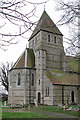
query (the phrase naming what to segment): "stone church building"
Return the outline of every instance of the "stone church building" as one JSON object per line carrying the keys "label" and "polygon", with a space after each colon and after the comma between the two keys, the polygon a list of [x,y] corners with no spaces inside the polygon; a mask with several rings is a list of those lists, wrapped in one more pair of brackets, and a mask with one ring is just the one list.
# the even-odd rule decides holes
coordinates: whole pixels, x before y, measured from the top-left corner
{"label": "stone church building", "polygon": [[18,59],[9,72],[9,86],[8,103],[13,105],[18,104],[34,104],[34,102],[36,99],[39,104],[52,105],[59,105],[65,104],[68,102],[70,103],[68,104],[77,103],[78,103],[78,79],[77,58],[72,57],[70,56],[66,56],[64,51],[63,42],[63,35],[45,11],[44,11],[40,19],[33,32],[28,41],[29,41],[29,48],[26,48],[25,50]]}

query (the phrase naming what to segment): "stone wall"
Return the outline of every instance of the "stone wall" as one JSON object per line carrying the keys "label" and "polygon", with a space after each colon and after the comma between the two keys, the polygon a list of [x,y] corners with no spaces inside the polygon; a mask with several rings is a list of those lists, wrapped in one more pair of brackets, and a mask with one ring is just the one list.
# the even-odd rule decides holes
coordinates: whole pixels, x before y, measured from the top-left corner
{"label": "stone wall", "polygon": [[64,98],[63,97],[64,101],[64,104],[67,104],[67,99],[70,105],[72,102],[72,97],[71,92],[74,91],[74,103],[78,103],[78,90],[76,86],[65,86],[57,85],[53,85],[53,104],[55,105],[62,104],[62,86],[63,88],[64,94],[63,92],[64,96],[63,94]]}
{"label": "stone wall", "polygon": [[[29,103],[29,84],[31,84],[31,103],[34,103],[35,95],[36,91],[35,93],[36,89],[35,91],[36,81],[35,70],[31,70],[31,74],[30,71],[27,69],[15,69],[11,71],[10,70],[9,76],[10,80],[9,78],[9,90],[8,103],[11,104],[21,104],[21,102],[24,104]],[[31,77],[32,73],[34,73],[34,85],[33,87],[31,82],[29,82],[31,78],[32,81],[32,77],[29,78],[30,75]],[[21,75],[21,85],[19,85],[17,84],[18,80],[18,73],[22,74]]]}
{"label": "stone wall", "polygon": [[[47,105],[53,105],[53,86],[49,79],[48,79],[46,75],[46,71],[44,71],[44,88],[43,86],[44,90],[43,88],[44,92],[44,104]],[[49,90],[49,96],[48,93],[48,88]],[[46,93],[47,91],[47,95]]]}
{"label": "stone wall", "polygon": [[[46,51],[46,68],[58,69],[62,69],[66,71],[67,67],[66,69],[67,66],[66,65],[65,58],[66,60],[65,56],[63,44],[63,37],[59,35],[53,34],[48,32],[42,31],[41,31],[29,41],[29,46],[31,49],[32,47],[35,53],[36,59],[38,57],[36,53],[37,50],[41,50]],[[48,42],[48,35],[50,35],[50,42]],[[54,38],[56,35],[56,43],[54,43]],[[37,37],[37,43],[35,43],[36,39]],[[34,40],[34,44],[33,46],[33,42]]]}
{"label": "stone wall", "polygon": [[43,80],[44,75],[44,71],[46,68],[46,51],[42,50],[37,50],[35,54],[35,59],[36,69],[37,67],[36,72],[36,98],[38,102],[38,93],[40,93],[41,97],[40,103],[43,104],[43,98],[44,100],[43,93],[44,93],[43,86],[44,82],[43,84],[44,78]]}

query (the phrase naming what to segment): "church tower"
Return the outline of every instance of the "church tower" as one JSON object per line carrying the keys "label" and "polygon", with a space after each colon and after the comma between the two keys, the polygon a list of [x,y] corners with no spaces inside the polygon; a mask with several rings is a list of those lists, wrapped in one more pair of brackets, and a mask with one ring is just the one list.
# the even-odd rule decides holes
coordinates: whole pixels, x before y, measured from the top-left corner
{"label": "church tower", "polygon": [[[78,99],[79,93],[78,95],[79,87],[78,89],[79,84],[77,70],[76,71],[77,66],[73,66],[77,64],[77,60],[74,60],[71,56],[67,58],[68,59],[70,64],[68,64],[69,66],[68,68],[73,71],[73,73],[69,73],[69,71],[67,71],[67,65],[66,58],[64,51],[63,42],[63,36],[62,34],[54,23],[45,11],[44,11],[41,17],[32,34],[29,40],[29,48],[26,48],[19,58],[17,60],[9,72],[9,88],[8,103],[11,104],[12,107],[17,106],[24,106],[26,105],[35,103],[37,99],[38,104],[51,105],[57,105],[66,104],[66,101],[69,97],[69,102],[72,103],[78,103],[79,100]],[[74,61],[74,64],[71,64],[73,63]],[[66,71],[68,72],[63,72]]]}
{"label": "church tower", "polygon": [[29,40],[29,48],[32,48],[34,51],[35,55],[35,59],[36,75],[36,97],[38,101],[38,103],[44,103],[44,97],[43,99],[44,93],[43,94],[44,85],[44,81],[45,83],[44,77],[45,79],[45,73],[47,69],[49,69],[64,70],[65,68],[65,64],[62,63],[65,63],[65,55],[63,45],[63,36],[62,34],[53,22],[46,12],[47,11],[44,11],[38,23],[31,36]]}

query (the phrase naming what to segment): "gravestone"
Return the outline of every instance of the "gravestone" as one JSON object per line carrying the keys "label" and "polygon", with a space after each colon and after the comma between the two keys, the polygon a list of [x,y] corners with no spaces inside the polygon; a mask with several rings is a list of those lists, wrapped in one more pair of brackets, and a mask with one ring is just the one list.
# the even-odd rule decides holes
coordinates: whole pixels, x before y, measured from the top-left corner
{"label": "gravestone", "polygon": [[80,110],[80,104],[77,104],[77,108],[79,112]]}
{"label": "gravestone", "polygon": [[6,107],[6,101],[4,101],[4,107]]}
{"label": "gravestone", "polygon": [[34,99],[35,107],[38,107],[38,103],[36,99]]}

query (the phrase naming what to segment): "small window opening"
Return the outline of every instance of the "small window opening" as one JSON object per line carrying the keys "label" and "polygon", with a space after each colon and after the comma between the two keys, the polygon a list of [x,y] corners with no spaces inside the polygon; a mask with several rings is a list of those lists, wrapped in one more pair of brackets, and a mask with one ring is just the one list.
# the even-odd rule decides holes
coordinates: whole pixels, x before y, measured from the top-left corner
{"label": "small window opening", "polygon": [[56,43],[56,35],[54,38],[54,43]]}
{"label": "small window opening", "polygon": [[32,42],[32,46],[34,46],[34,39]]}
{"label": "small window opening", "polygon": [[50,42],[50,35],[48,35],[48,42]]}
{"label": "small window opening", "polygon": [[35,44],[37,44],[37,36],[35,39]]}
{"label": "small window opening", "polygon": [[46,96],[49,96],[49,88],[50,87],[46,88]]}
{"label": "small window opening", "polygon": [[34,74],[32,72],[32,86],[34,86]]}
{"label": "small window opening", "polygon": [[48,88],[48,97],[49,95],[49,86]]}
{"label": "small window opening", "polygon": [[72,101],[74,104],[74,91],[72,91],[71,94]]}
{"label": "small window opening", "polygon": [[40,56],[40,52],[39,50],[39,54]]}
{"label": "small window opening", "polygon": [[46,90],[46,97],[47,95],[47,88]]}
{"label": "small window opening", "polygon": [[40,84],[40,79],[39,81],[39,86]]}

